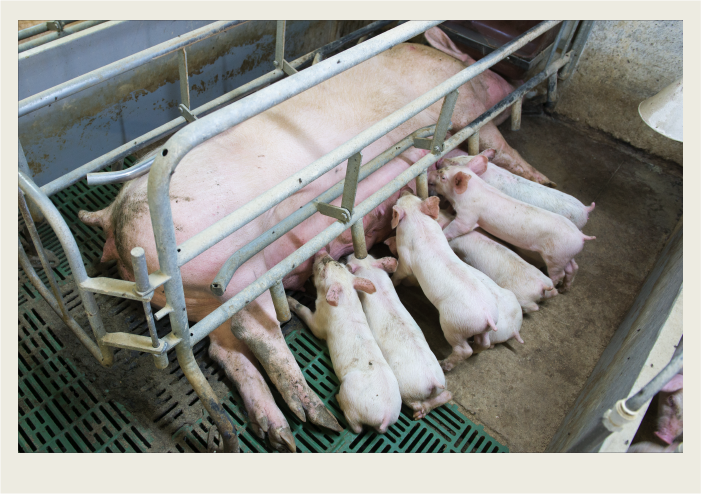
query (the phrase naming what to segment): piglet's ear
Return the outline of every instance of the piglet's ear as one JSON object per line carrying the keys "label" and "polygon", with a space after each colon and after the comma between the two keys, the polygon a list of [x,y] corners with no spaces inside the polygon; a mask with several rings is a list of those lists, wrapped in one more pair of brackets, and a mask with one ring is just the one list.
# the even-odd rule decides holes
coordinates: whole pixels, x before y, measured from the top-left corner
{"label": "piglet's ear", "polygon": [[404,209],[400,207],[395,205],[394,207],[393,205],[393,213],[391,222],[391,226],[394,230],[398,225],[400,221],[404,218],[405,214],[405,213]]}
{"label": "piglet's ear", "polygon": [[488,160],[492,160],[496,155],[496,150],[492,148],[489,148],[480,153],[480,155],[485,156]]}
{"label": "piglet's ear", "polygon": [[472,171],[479,176],[486,172],[488,164],[488,158],[485,154],[481,154],[476,156],[470,160],[467,164],[468,168]]}
{"label": "piglet's ear", "polygon": [[396,238],[397,237],[390,237],[384,242],[389,248],[391,252],[393,255],[397,255]]}
{"label": "piglet's ear", "polygon": [[406,185],[400,189],[400,197],[402,197],[406,195],[414,195],[414,193],[412,189],[407,185]]}
{"label": "piglet's ear", "polygon": [[360,266],[356,264],[351,262],[351,263],[346,264],[346,267],[350,273],[355,274],[355,273],[359,268]]}
{"label": "piglet's ear", "polygon": [[353,281],[353,288],[357,290],[362,291],[366,293],[371,294],[375,293],[376,289],[373,283],[369,280],[365,278],[357,277]]}
{"label": "piglet's ear", "polygon": [[338,283],[333,283],[327,291],[326,298],[327,303],[332,306],[337,306],[342,292],[342,286]]}
{"label": "piglet's ear", "polygon": [[422,201],[420,208],[421,212],[429,216],[434,219],[437,219],[439,214],[440,208],[439,206],[440,200],[437,196],[432,196]]}
{"label": "piglet's ear", "polygon": [[465,192],[467,188],[469,181],[471,177],[463,172],[458,172],[454,177],[453,181],[454,183],[455,191],[457,194],[461,194]]}
{"label": "piglet's ear", "polygon": [[[396,259],[392,257],[385,257],[378,260],[373,263],[373,267],[381,269],[391,274],[395,272],[397,268],[397,264],[398,264]],[[394,239],[396,237],[391,237]]]}
{"label": "piglet's ear", "polygon": [[677,374],[660,390],[668,393],[675,392],[683,388],[683,374]]}

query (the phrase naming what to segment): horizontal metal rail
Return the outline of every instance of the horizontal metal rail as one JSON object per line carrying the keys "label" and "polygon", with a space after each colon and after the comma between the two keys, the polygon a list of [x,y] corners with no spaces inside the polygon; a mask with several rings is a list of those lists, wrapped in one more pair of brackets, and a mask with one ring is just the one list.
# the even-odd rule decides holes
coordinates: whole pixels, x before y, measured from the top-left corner
{"label": "horizontal metal rail", "polygon": [[49,31],[48,22],[58,22],[64,25],[69,24],[77,21],[73,20],[64,20],[60,21],[49,21],[32,26],[18,31],[18,41]]}
{"label": "horizontal metal rail", "polygon": [[[338,183],[246,245],[234,253],[221,268],[210,287],[211,291],[218,296],[223,295],[231,279],[238,268],[256,254],[318,211],[315,203],[329,203],[340,196],[343,192],[346,179],[342,179]],[[419,130],[400,141],[361,167],[358,179],[358,183],[414,145],[414,139],[429,137],[434,134],[436,125]]]}
{"label": "horizontal metal rail", "polygon": [[18,115],[20,117],[100,83],[105,80],[146,64],[155,59],[234,27],[248,21],[219,21],[203,27],[186,34],[162,43],[63,83],[20,101]]}
{"label": "horizontal metal rail", "polygon": [[[277,204],[395,128],[447,95],[555,25],[561,21],[544,21],[516,40],[502,47],[434,88],[404,107],[380,121],[329,153],[209,227],[184,242],[178,247],[177,264],[181,266],[222,240]],[[156,157],[156,167],[161,160],[163,170],[160,177],[170,176],[183,156],[197,144],[285,100],[267,88],[250,98],[240,107],[231,106],[218,115],[218,120],[213,120],[208,129],[202,124],[196,129],[193,124],[171,139],[165,146],[167,157]],[[304,75],[311,79],[316,73],[312,74],[315,68],[321,69],[343,65],[339,55],[316,65],[296,76],[299,82],[296,87],[291,84],[294,78],[290,78],[288,94],[295,95],[312,85],[305,86]],[[149,205],[158,193],[167,198],[168,182],[162,184],[149,179]],[[344,52],[343,57],[351,56],[351,51],[361,49],[363,44]],[[371,41],[378,41],[382,35]],[[196,134],[199,128],[205,129]],[[160,186],[160,192],[155,191]]]}
{"label": "horizontal metal rail", "polygon": [[18,50],[18,54],[46,44],[50,42],[85,30],[108,21],[101,20],[99,21],[87,21],[71,26],[69,26],[59,32],[53,32],[35,39],[19,45]]}
{"label": "horizontal metal rail", "polygon": [[124,170],[114,171],[115,172],[88,173],[86,177],[88,186],[94,186],[118,183],[121,183],[135,179],[148,173],[155,160],[155,156],[143,161],[143,162]]}
{"label": "horizontal metal rail", "polygon": [[[181,116],[109,152],[41,187],[42,190],[48,197],[78,182],[88,174],[104,168],[109,165],[133,152],[142,148],[179,129],[187,124],[187,120]],[[191,111],[195,116],[200,117],[220,107],[245,96],[262,87],[273,83],[287,76],[282,69],[276,69]],[[288,64],[296,69],[313,60],[318,53],[325,55],[334,51],[352,41],[384,27],[394,21],[378,21],[356,31],[342,38],[309,53]],[[104,183],[120,183],[138,177],[118,174],[120,172],[111,172]],[[147,171],[151,168],[149,164]]]}
{"label": "horizontal metal rail", "polygon": [[443,150],[437,154],[429,153],[371,196],[356,206],[348,223],[336,222],[314,237],[243,290],[227,301],[199,322],[190,328],[190,344],[194,345],[248,304],[325,246],[353,224],[360,220],[398,190],[425,171],[434,163],[451,151],[486,124],[515,102],[566,64],[570,59],[569,54],[552,63],[546,70],[535,76],[496,105],[444,142]]}

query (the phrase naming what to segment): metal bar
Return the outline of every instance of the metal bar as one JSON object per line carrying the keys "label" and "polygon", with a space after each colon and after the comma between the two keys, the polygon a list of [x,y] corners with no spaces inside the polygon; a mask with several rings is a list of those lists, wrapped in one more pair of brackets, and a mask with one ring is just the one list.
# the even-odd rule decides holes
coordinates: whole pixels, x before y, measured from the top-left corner
{"label": "metal bar", "polygon": [[180,86],[181,102],[186,108],[190,108],[189,76],[188,74],[187,55],[186,50],[187,49],[183,48],[179,51],[179,82]]}
{"label": "metal bar", "polygon": [[51,289],[59,307],[63,317],[68,317],[68,312],[63,300],[61,292],[57,284],[54,273],[47,259],[40,237],[30,213],[22,190],[18,188],[18,204],[20,211],[33,243],[35,247],[43,269],[49,282]]}
{"label": "metal bar", "polygon": [[[359,151],[429,106],[539,35],[560,21],[545,21],[515,40],[477,62],[369,128],[329,153],[214,224],[187,240],[178,249],[177,264],[181,266],[203,252],[342,162],[349,156]],[[204,119],[189,126],[168,141],[164,147],[168,149],[167,157],[157,157],[155,166],[160,168],[158,175],[151,174],[149,180],[149,203],[152,211],[158,210],[163,216],[163,225],[173,230],[169,204],[154,208],[156,193],[164,202],[168,195],[170,177],[180,160],[195,146],[232,126],[260,113],[334,75],[405,39],[410,39],[418,31],[427,29],[436,23],[410,22],[352,48],[341,54],[328,59],[300,73],[298,77],[291,78],[284,91],[271,87],[266,88],[236,105],[232,105]],[[160,210],[167,207],[169,212]],[[174,244],[172,250],[177,251]]]}
{"label": "metal bar", "polygon": [[[144,295],[153,290],[149,281],[148,273],[144,249],[140,247],[136,247],[131,250],[131,256],[135,282],[135,289],[139,295]],[[142,304],[144,311],[146,320],[150,335],[152,347],[155,349],[160,349],[162,344],[158,337],[156,327],[149,301],[143,301]],[[154,362],[157,368],[164,369],[168,366],[168,359],[164,349],[160,352],[154,355]],[[110,343],[103,339],[108,344]]]}
{"label": "metal bar", "polygon": [[111,365],[113,361],[113,352],[109,347],[101,343],[105,331],[97,304],[92,293],[79,286],[88,279],[79,249],[69,228],[62,216],[50,200],[27,175],[20,171],[18,175],[18,184],[23,193],[31,199],[37,206],[54,231],[68,260],[71,271],[79,291],[86,314],[98,345],[101,351],[101,363],[105,366]]}
{"label": "metal bar", "polygon": [[111,171],[114,172],[122,171],[124,168],[124,159],[121,159],[116,161],[112,164]]}
{"label": "metal bar", "polygon": [[570,63],[565,66],[560,72],[559,77],[562,80],[568,79],[575,69],[582,54],[588,38],[593,27],[594,21],[582,21],[580,25],[572,46],[572,55],[570,59]]}
{"label": "metal bar", "polygon": [[425,172],[416,177],[416,186],[417,196],[423,199],[428,198],[428,191],[427,172]]}
{"label": "metal bar", "polygon": [[321,52],[317,52],[314,57],[312,64],[313,65],[323,60],[323,56],[322,56]]}
{"label": "metal bar", "polygon": [[637,411],[641,409],[644,404],[650,400],[677,374],[683,369],[683,342],[680,342],[670,363],[647,384],[634,395],[626,400],[626,407],[633,411]]}
{"label": "metal bar", "polygon": [[[28,177],[32,177],[33,175],[29,167],[20,140],[18,138],[18,164],[19,170],[26,174]],[[35,223],[41,223],[45,220],[43,216],[36,206],[32,201],[28,201],[29,210],[32,218]]]}
{"label": "metal bar", "polygon": [[580,21],[565,21],[571,23],[571,28],[566,41],[564,45],[563,44],[562,54],[566,53],[568,49],[576,31]]}
{"label": "metal bar", "polygon": [[[39,38],[34,39],[20,45],[17,50],[18,53],[22,53],[60,38],[64,38],[70,34],[72,34],[80,32],[108,21],[86,21],[74,26],[70,26],[60,31],[47,34]],[[76,21],[67,21],[71,23]]]}
{"label": "metal bar", "polygon": [[564,31],[566,27],[567,21],[563,22],[555,40],[552,45],[545,67],[549,66],[553,59],[556,52]]}
{"label": "metal bar", "polygon": [[[45,185],[41,189],[46,195],[50,196],[78,182],[88,174],[101,169],[133,152],[143,148],[169,134],[176,131],[188,123],[185,117],[179,117],[133,140]],[[198,108],[190,111],[197,116],[201,116],[246,95],[251,92],[282,79],[286,75],[282,70],[276,69]],[[289,64],[297,69],[320,54],[334,51],[350,41],[356,39],[364,33],[379,29],[394,21],[379,21],[309,53],[293,61]],[[147,173],[153,163],[151,162],[144,168],[139,168],[139,175],[110,175],[96,184],[121,183],[132,179]],[[132,167],[125,173],[129,173],[136,167]]]}
{"label": "metal bar", "polygon": [[22,40],[48,31],[48,26],[46,22],[44,22],[28,28],[18,31],[18,40]]}
{"label": "metal bar", "polygon": [[356,153],[348,159],[344,184],[343,194],[341,206],[351,212],[352,212],[355,203],[360,167],[362,161],[362,157],[361,153]]}
{"label": "metal bar", "polygon": [[479,132],[477,131],[468,138],[468,155],[474,156],[479,154]]}
{"label": "metal bar", "polygon": [[[222,296],[237,269],[257,253],[291,230],[302,222],[317,212],[316,202],[329,203],[341,195],[345,181],[345,179],[338,182],[332,187],[296,211],[279,223],[234,253],[221,268],[210,287],[211,292],[218,296]],[[383,152],[360,168],[359,181],[361,181],[391,160],[395,158],[412,146],[412,142],[419,138],[433,134],[435,126],[420,129]]]}
{"label": "metal bar", "polygon": [[548,83],[548,89],[546,107],[551,110],[553,109],[557,101],[557,80],[558,78],[556,73],[550,76]]}
{"label": "metal bar", "polygon": [[[275,283],[283,278],[296,267],[313,255],[348,228],[348,224],[335,222],[261,276],[254,282],[231,298],[195,325],[189,329],[190,344],[194,345]],[[351,219],[352,224],[360,220],[390,196],[423,172],[431,165],[451,151],[481,127],[492,120],[519,98],[535,87],[570,60],[568,55],[555,62],[548,68],[517,89],[467,126],[457,132],[444,143],[444,151],[437,155],[429,153],[371,196],[356,206]]]}
{"label": "metal bar", "polygon": [[45,286],[32,266],[32,265],[18,238],[19,263],[32,284],[52,309],[63,321],[66,325],[86,348],[98,361],[102,361],[104,365],[110,365],[104,363],[102,349],[90,337],[69,313],[66,317],[62,313],[62,309],[50,291]]}
{"label": "metal bar", "polygon": [[523,97],[514,103],[511,107],[511,130],[516,131],[520,130],[521,123],[522,109]]}
{"label": "metal bar", "polygon": [[449,127],[451,123],[451,118],[459,94],[457,89],[445,96],[436,127],[436,131],[431,144],[431,152],[436,154],[442,151],[443,143]]}
{"label": "metal bar", "polygon": [[365,237],[364,227],[363,222],[363,218],[362,217],[351,226],[351,233],[354,250],[355,257],[358,259],[365,259],[368,255]]}
{"label": "metal bar", "polygon": [[69,36],[64,36],[55,41],[50,44],[45,44],[27,51],[18,54],[18,59],[20,63],[25,60],[43,54],[49,50],[60,49],[72,50],[72,45],[76,42],[88,36],[92,36],[97,33],[110,29],[118,25],[130,21],[101,21],[101,24],[93,26],[90,30],[84,30]]}
{"label": "metal bar", "polygon": [[176,38],[169,40],[130,56],[112,63],[32,96],[20,101],[18,115],[20,117],[55,102],[63,99],[118,75],[143,65],[157,58],[189,45],[197,42],[248,21],[223,21],[213,23]]}
{"label": "metal bar", "polygon": [[278,20],[276,28],[276,47],[274,64],[276,68],[283,69],[284,52],[285,46],[285,41],[286,21],[282,21]]}
{"label": "metal bar", "polygon": [[323,215],[331,217],[346,224],[350,219],[350,212],[346,208],[335,206],[325,203],[321,202],[317,202],[316,205],[317,211]]}
{"label": "metal bar", "polygon": [[271,295],[277,318],[280,323],[285,323],[291,319],[291,315],[288,303],[282,282],[280,281],[272,285],[269,290]]}
{"label": "metal bar", "polygon": [[120,183],[135,179],[147,173],[155,160],[155,156],[149,159],[144,161],[125,170],[97,173],[88,173],[86,177],[89,186],[93,186],[116,183]]}

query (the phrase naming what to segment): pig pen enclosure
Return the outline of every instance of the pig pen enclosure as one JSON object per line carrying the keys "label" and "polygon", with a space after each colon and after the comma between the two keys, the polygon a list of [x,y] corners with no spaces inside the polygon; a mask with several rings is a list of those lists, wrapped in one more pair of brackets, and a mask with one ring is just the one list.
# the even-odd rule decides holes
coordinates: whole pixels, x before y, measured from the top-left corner
{"label": "pig pen enclosure", "polygon": [[[559,82],[571,77],[593,24],[587,21],[545,21],[496,46],[465,35],[458,23],[440,25],[453,40],[481,49],[480,61],[373,126],[196,236],[176,246],[169,197],[170,174],[190,148],[404,41],[420,42],[422,33],[441,22],[229,21],[225,22],[183,21],[166,22],[108,21],[20,52],[19,137],[19,452],[199,452],[238,449],[245,452],[271,452],[271,445],[252,431],[242,399],[222,368],[209,357],[207,335],[267,289],[271,292],[285,339],[310,387],[345,429],[339,433],[297,419],[268,380],[269,386],[292,431],[298,452],[521,452],[568,451],[618,399],[629,397],[653,376],[644,374],[681,286],[682,172],[677,166],[538,111],[557,104]],[[596,207],[583,231],[596,237],[577,258],[580,269],[571,291],[544,303],[539,311],[524,316],[521,332],[525,345],[509,342],[470,358],[445,375],[454,399],[415,422],[407,406],[384,436],[369,430],[353,435],[335,398],[339,387],[326,346],[288,310],[281,278],[350,227],[356,254],[366,249],[361,218],[415,177],[418,195],[426,197],[426,169],[460,144],[473,151],[480,128],[506,109],[512,117],[499,128],[507,142],[566,193]],[[189,322],[179,268],[301,188],[348,159],[348,178],[234,254],[212,282],[212,293],[223,292],[237,267],[312,214],[325,214],[339,220],[199,322]],[[78,220],[78,210],[97,211],[112,203],[123,182],[149,173],[149,201],[161,269],[147,274],[144,257],[132,252],[136,282],[120,281],[115,262],[100,263],[106,235]],[[466,127],[448,135],[457,89],[485,69],[509,62],[527,82]],[[439,324],[438,313],[419,288],[399,286],[397,292],[439,359],[451,353]],[[431,151],[377,193],[355,205],[356,184],[411,147]],[[403,122],[436,102],[443,102],[439,120],[429,128],[418,129],[361,167],[363,149]],[[164,285],[168,304],[153,314],[149,303],[155,289]],[[287,292],[307,306],[313,306],[313,286],[306,292]],[[369,251],[376,257],[390,254],[381,242]],[[327,205],[341,195],[343,208]]]}

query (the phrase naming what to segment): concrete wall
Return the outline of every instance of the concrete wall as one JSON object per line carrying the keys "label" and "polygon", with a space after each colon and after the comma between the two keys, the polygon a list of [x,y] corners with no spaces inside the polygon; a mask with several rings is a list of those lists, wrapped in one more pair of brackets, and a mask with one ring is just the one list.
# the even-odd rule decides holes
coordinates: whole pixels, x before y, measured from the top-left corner
{"label": "concrete wall", "polygon": [[563,82],[559,101],[555,111],[564,116],[610,134],[634,146],[682,165],[683,160],[682,145],[655,132],[642,122],[637,109],[640,102],[655,94],[683,75],[683,30],[682,21],[596,21],[577,69],[568,81]]}

